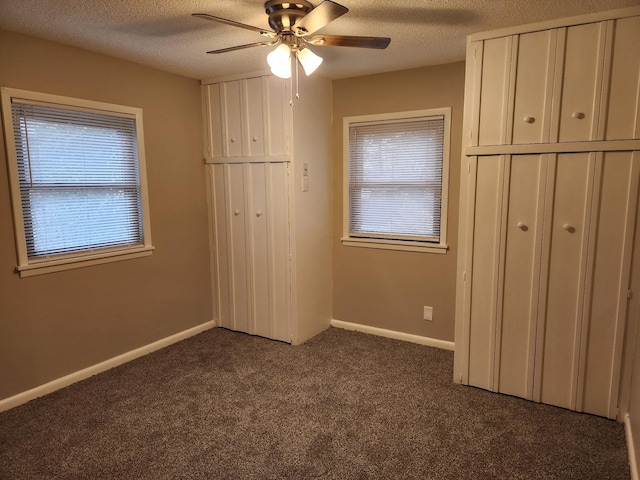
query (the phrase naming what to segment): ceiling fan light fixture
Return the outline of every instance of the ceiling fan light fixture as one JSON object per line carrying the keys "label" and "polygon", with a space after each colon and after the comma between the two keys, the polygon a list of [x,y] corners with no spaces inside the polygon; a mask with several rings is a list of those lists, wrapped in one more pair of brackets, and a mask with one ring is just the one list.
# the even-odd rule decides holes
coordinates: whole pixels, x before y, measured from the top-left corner
{"label": "ceiling fan light fixture", "polygon": [[291,78],[291,65],[290,56],[291,50],[289,46],[285,44],[280,44],[277,48],[267,55],[267,61],[273,74],[281,78]]}
{"label": "ceiling fan light fixture", "polygon": [[304,70],[306,75],[309,76],[320,66],[323,61],[323,58],[317,55],[308,48],[306,46],[302,46],[297,52],[297,58]]}

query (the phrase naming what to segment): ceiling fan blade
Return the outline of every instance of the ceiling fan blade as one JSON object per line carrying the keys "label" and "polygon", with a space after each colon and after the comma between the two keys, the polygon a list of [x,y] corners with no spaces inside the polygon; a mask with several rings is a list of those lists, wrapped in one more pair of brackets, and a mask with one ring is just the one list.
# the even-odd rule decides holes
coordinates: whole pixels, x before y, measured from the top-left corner
{"label": "ceiling fan blade", "polygon": [[294,24],[291,30],[298,36],[302,36],[312,34],[326,25],[330,22],[338,18],[348,12],[348,8],[341,5],[330,0],[325,0]]}
{"label": "ceiling fan blade", "polygon": [[381,49],[385,49],[390,43],[391,38],[383,37],[349,36],[336,35],[318,35],[308,38],[304,38],[304,42],[317,46],[338,46]]}
{"label": "ceiling fan blade", "polygon": [[274,45],[279,42],[276,40],[272,40],[274,41],[269,41],[259,42],[241,45],[214,50],[205,52],[211,54],[218,54],[230,52],[248,48],[259,46],[269,46]]}
{"label": "ceiling fan blade", "polygon": [[202,13],[193,13],[192,16],[225,24],[242,28],[256,32],[268,37],[273,38],[276,36],[276,33],[271,31],[238,22],[220,17]]}

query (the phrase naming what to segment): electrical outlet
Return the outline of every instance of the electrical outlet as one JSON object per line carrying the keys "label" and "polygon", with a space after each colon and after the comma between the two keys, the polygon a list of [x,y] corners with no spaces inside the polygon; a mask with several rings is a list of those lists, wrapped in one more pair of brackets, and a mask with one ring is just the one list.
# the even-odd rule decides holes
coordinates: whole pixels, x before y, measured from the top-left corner
{"label": "electrical outlet", "polygon": [[424,315],[423,313],[424,320],[431,321],[433,320],[433,307],[429,306],[424,306]]}

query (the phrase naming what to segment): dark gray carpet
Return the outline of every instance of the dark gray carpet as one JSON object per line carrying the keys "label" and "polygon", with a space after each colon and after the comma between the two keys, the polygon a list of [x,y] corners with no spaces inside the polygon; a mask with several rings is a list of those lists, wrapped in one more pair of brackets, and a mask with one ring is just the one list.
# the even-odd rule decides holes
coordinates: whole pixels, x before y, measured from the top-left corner
{"label": "dark gray carpet", "polygon": [[217,328],[17,408],[0,414],[0,479],[358,479],[630,479],[623,428],[617,422],[452,384],[452,352],[332,328],[298,348]]}

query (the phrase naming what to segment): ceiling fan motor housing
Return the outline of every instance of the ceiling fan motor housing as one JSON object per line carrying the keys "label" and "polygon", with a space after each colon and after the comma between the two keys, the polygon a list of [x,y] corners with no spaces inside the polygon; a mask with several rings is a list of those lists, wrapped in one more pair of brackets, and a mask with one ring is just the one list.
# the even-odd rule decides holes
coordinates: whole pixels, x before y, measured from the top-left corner
{"label": "ceiling fan motor housing", "polygon": [[296,0],[292,1],[280,0],[270,0],[265,3],[265,9],[268,16],[269,25],[276,33],[285,32],[290,32],[292,27],[297,21],[305,16],[314,8],[312,4],[305,0]]}

